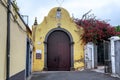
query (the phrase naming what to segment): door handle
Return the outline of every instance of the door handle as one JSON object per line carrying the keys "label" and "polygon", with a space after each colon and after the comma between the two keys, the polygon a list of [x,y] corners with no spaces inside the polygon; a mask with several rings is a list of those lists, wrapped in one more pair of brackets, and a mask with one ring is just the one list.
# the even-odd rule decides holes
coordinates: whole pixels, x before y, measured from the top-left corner
{"label": "door handle", "polygon": [[54,58],[55,63],[56,62],[59,62],[61,60],[59,59],[61,58],[58,57]]}

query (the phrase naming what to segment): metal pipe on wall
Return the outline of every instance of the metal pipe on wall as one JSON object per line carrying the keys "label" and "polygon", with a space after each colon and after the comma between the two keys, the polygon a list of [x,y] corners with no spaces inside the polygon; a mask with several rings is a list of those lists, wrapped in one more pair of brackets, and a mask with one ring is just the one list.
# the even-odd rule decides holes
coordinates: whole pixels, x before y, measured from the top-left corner
{"label": "metal pipe on wall", "polygon": [[6,46],[6,80],[10,80],[10,14],[11,4],[11,0],[7,0],[7,33]]}

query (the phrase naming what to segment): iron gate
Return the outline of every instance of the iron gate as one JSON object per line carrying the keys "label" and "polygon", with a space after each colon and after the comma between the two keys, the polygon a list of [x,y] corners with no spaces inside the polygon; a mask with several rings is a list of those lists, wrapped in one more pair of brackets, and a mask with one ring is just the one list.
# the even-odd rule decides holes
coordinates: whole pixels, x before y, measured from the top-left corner
{"label": "iron gate", "polygon": [[105,73],[111,73],[112,71],[111,63],[110,52],[110,42],[109,41],[105,41],[103,42],[104,48],[104,61],[105,69]]}

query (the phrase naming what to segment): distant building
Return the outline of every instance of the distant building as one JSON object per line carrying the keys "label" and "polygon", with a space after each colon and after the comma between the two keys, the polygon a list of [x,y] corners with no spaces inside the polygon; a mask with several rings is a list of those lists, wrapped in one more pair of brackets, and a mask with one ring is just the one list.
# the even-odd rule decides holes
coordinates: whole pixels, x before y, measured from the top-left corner
{"label": "distant building", "polygon": [[[29,76],[29,75],[31,71],[30,67],[31,59],[30,60],[31,56],[31,50],[30,45],[32,48],[31,38],[31,34],[32,34],[30,29],[29,28],[25,23],[18,12],[16,11],[16,7],[13,5],[16,5],[12,3],[11,6],[10,11],[9,11],[8,10],[7,4],[7,0],[1,0],[0,3],[0,80],[8,80],[9,77],[9,80],[26,80],[26,77]],[[10,36],[9,35],[9,33],[7,31],[7,24],[8,26],[10,22]],[[10,21],[8,18],[8,14],[7,16],[8,11],[10,15],[10,17],[9,15]],[[8,45],[7,40],[10,41],[10,46]],[[5,48],[9,47],[10,51],[11,52],[6,51],[9,50]],[[9,55],[5,53],[8,53],[6,52],[10,53]],[[8,38],[8,37],[11,37],[9,39]]]}
{"label": "distant building", "polygon": [[33,48],[33,62],[32,71],[40,71],[44,70],[53,71],[65,71],[74,70],[80,69],[84,67],[84,45],[82,42],[80,35],[81,34],[83,33],[83,29],[82,28],[78,29],[76,24],[75,24],[73,20],[70,16],[68,12],[68,11],[63,8],[59,7],[54,7],[56,8],[51,9],[48,15],[49,16],[46,16],[41,24],[38,24],[36,19],[34,24],[32,27],[32,38],[34,47]]}

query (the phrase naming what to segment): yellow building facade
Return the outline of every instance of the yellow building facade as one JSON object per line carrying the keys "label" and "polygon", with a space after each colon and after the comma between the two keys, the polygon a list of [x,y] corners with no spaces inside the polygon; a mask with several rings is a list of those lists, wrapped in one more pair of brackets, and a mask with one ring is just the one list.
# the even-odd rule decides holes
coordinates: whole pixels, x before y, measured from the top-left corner
{"label": "yellow building facade", "polygon": [[[7,10],[8,10],[6,6],[7,6],[7,0],[2,0],[0,3],[0,12],[1,10],[0,15],[0,80],[8,80],[9,77],[9,80],[26,80],[26,61],[27,55],[26,57],[27,47],[27,38],[30,39],[31,37],[31,31],[27,25],[25,23],[21,17],[19,13],[17,13],[14,9],[13,2],[11,5],[10,12],[11,10],[10,17],[10,21],[9,19],[10,25],[10,37],[9,35],[10,39],[10,55],[8,55],[10,59],[9,60],[9,64],[7,64],[7,53],[6,55],[7,49],[6,50],[7,45],[7,41],[6,43],[7,39]],[[9,67],[9,71],[5,68]],[[6,76],[8,75],[8,79]],[[16,15],[17,17],[17,18],[15,17]],[[7,73],[8,72],[9,72],[9,74]]]}
{"label": "yellow building facade", "polygon": [[37,24],[36,19],[34,24],[32,27],[32,38],[34,47],[33,48],[33,62],[32,71],[40,71],[44,70],[53,71],[63,71],[76,70],[80,69],[84,67],[84,43],[83,45],[81,39],[80,35],[83,33],[83,29],[82,28],[78,29],[76,24],[75,24],[73,20],[70,16],[68,12],[68,11],[63,8],[59,7],[54,7],[56,8],[51,9],[47,16],[46,16],[41,24]]}

